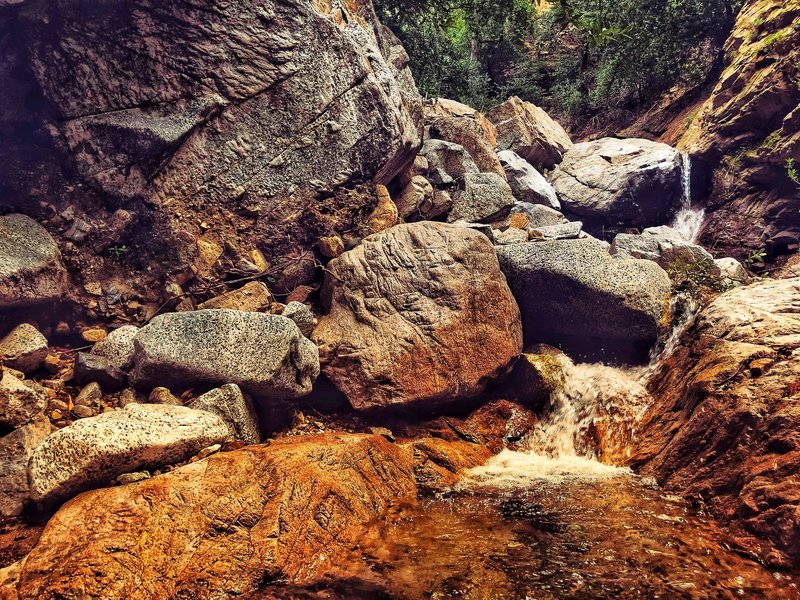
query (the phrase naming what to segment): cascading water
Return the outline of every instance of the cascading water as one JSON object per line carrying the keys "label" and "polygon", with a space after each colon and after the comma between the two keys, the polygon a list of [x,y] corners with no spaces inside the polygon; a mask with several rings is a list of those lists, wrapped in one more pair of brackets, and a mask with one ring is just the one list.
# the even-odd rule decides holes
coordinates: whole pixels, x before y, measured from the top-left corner
{"label": "cascading water", "polygon": [[676,230],[687,240],[693,242],[696,240],[705,215],[705,210],[692,207],[691,172],[691,158],[687,153],[681,154],[682,164],[681,170],[682,188],[683,192],[682,197],[682,205],[673,222],[670,226]]}

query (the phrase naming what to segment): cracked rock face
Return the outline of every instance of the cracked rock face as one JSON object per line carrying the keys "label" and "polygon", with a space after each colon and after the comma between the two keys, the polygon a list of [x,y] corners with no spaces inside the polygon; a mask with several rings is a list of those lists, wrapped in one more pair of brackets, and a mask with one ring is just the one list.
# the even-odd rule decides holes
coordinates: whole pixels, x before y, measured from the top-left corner
{"label": "cracked rock face", "polygon": [[255,446],[237,451],[221,453],[139,483],[89,492],[68,503],[53,517],[38,544],[21,566],[16,591],[20,598],[74,597],[78,589],[82,598],[126,598],[133,600],[168,598],[252,597],[266,580],[284,579],[304,582],[336,569],[336,560],[371,533],[368,524],[384,516],[392,503],[414,503],[417,494],[412,453],[378,435],[329,434],[275,440],[268,446]]}
{"label": "cracked rock face", "polygon": [[104,413],[95,417],[82,419],[51,434],[33,451],[28,468],[32,499],[38,503],[65,499],[82,490],[104,484],[123,473],[170,464],[188,459],[207,446],[225,441],[230,435],[229,427],[220,417],[212,413],[176,406],[131,404],[123,410]]}
{"label": "cracked rock face", "polygon": [[701,498],[711,514],[727,524],[736,544],[772,567],[796,568],[800,565],[800,519],[797,475],[800,470],[800,289],[800,278],[760,282],[724,293],[707,306],[684,333],[675,351],[658,365],[648,387],[655,400],[637,437],[638,455],[635,460],[642,474],[656,477],[659,484],[687,496]]}
{"label": "cracked rock face", "polygon": [[573,354],[590,356],[602,348],[612,356],[617,352],[621,358],[645,358],[665,322],[671,290],[670,280],[664,270],[651,261],[614,259],[600,243],[579,239],[530,242],[496,247],[500,264],[520,305],[526,343],[544,342],[563,347]]}
{"label": "cracked rock face", "polygon": [[0,309],[29,305],[39,302],[57,299],[67,290],[67,274],[61,262],[60,252],[55,242],[46,230],[29,217],[18,214],[0,216]]}
{"label": "cracked rock face", "polygon": [[170,313],[158,316],[139,331],[134,339],[134,368],[131,374],[131,382],[138,387],[168,386],[176,389],[195,384],[218,384],[235,383],[244,390],[261,398],[290,399],[308,394],[319,372],[319,361],[317,347],[303,335],[293,321],[282,316],[222,309],[179,313]]}
{"label": "cracked rock face", "polygon": [[43,416],[0,438],[0,516],[18,516],[30,501],[30,487],[28,479],[28,463],[34,449],[50,434],[51,428],[50,421]]}
{"label": "cracked rock face", "polygon": [[681,154],[669,145],[638,139],[624,139],[603,138],[599,140],[577,144],[566,152],[563,160],[554,171],[550,179],[564,209],[599,224],[623,224],[640,228],[659,225],[670,221],[681,205],[683,195]]}
{"label": "cracked rock face", "polygon": [[61,152],[85,180],[120,202],[144,198],[177,231],[188,226],[180,213],[228,222],[227,211],[258,216],[254,232],[267,240],[291,229],[304,213],[300,204],[365,181],[388,182],[412,158],[420,143],[421,102],[407,67],[408,57],[395,37],[377,21],[370,2],[313,2],[309,0],[235,0],[231,2],[134,0],[93,2],[90,7],[77,0],[60,0],[23,7],[18,16],[19,41],[29,49],[29,65],[55,117],[52,127]]}
{"label": "cracked rock face", "polygon": [[399,226],[365,239],[359,246],[330,262],[322,298],[327,312],[312,335],[319,347],[324,372],[358,409],[417,404],[425,408],[478,394],[489,380],[504,373],[521,352],[522,340],[518,307],[499,268],[491,242],[482,233],[455,225],[427,222]]}

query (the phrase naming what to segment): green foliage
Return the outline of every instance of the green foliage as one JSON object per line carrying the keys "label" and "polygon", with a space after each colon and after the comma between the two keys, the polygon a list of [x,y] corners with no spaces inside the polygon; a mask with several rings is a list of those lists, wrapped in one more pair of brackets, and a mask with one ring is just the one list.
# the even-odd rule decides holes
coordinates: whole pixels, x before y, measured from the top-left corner
{"label": "green foliage", "polygon": [[374,0],[380,18],[401,38],[411,56],[411,67],[421,91],[428,96],[445,96],[482,108],[515,95],[567,116],[593,115],[611,109],[629,110],[649,101],[679,81],[689,84],[700,81],[708,72],[730,30],[743,0],[554,0],[551,9],[538,11],[533,0]]}
{"label": "green foliage", "polygon": [[666,271],[672,282],[675,290],[689,293],[692,297],[700,297],[702,290],[712,290],[718,292],[724,292],[731,288],[731,284],[727,284],[716,274],[714,261],[710,259],[694,262],[688,262],[682,259],[676,259],[667,265]]}
{"label": "green foliage", "polygon": [[800,175],[794,158],[787,158],[786,163],[787,175],[795,184],[800,185]]}
{"label": "green foliage", "polygon": [[129,248],[125,245],[120,245],[118,246],[110,246],[106,251],[107,255],[113,260],[117,262],[121,262],[127,256],[129,252]]}

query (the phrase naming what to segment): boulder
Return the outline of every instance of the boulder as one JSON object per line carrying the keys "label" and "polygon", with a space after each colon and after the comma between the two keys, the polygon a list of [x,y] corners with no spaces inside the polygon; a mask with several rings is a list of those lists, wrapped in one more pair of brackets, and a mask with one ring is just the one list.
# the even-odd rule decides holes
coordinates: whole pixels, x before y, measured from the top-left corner
{"label": "boulder", "polygon": [[417,215],[425,216],[423,209],[426,203],[432,203],[432,198],[434,191],[432,184],[423,176],[415,174],[401,191],[396,199],[396,203],[399,217],[406,220]]}
{"label": "boulder", "polygon": [[747,285],[752,280],[742,264],[734,258],[725,257],[714,260],[714,269],[722,284],[725,288],[736,287],[742,285]]}
{"label": "boulder", "polygon": [[454,101],[440,98],[431,104],[427,104],[424,111],[427,139],[440,139],[460,145],[468,152],[481,172],[493,172],[505,178],[504,170],[495,151],[497,143],[496,132],[494,125],[488,119],[475,109]]}
{"label": "boulder", "polygon": [[[276,247],[288,238],[307,244],[311,237],[304,208],[317,205],[317,198],[361,181],[389,182],[414,156],[421,142],[421,102],[408,67],[409,59],[396,37],[378,22],[370,1],[358,0],[343,5],[293,0],[283,3],[244,2],[224,4],[210,11],[193,1],[181,0],[168,6],[156,1],[125,0],[98,4],[88,13],[81,4],[34,4],[15,21],[19,44],[27,48],[25,70],[35,75],[66,162],[73,164],[82,178],[113,198],[158,206],[156,225],[173,234],[198,228],[205,221],[214,226],[220,239],[241,241],[240,220],[228,217],[245,209],[260,214],[259,226],[247,229],[249,243]],[[219,211],[197,210],[197,206],[218,207]]]}
{"label": "boulder", "polygon": [[328,265],[323,293],[324,314],[312,337],[319,346],[323,372],[348,398],[353,407],[360,410],[414,404],[426,408],[478,394],[490,380],[504,373],[519,355],[522,341],[517,306],[499,269],[491,242],[483,235],[466,227],[430,222],[396,226],[383,234],[372,236]]}
{"label": "boulder", "polygon": [[531,239],[538,240],[576,239],[581,236],[583,223],[579,222],[569,222],[569,223],[532,228],[528,231]]}
{"label": "boulder", "polygon": [[128,377],[126,373],[112,364],[110,360],[102,356],[83,352],[78,352],[75,357],[73,372],[74,380],[81,385],[86,385],[92,382],[97,382],[105,391],[118,391],[124,389],[128,383]]}
{"label": "boulder", "polygon": [[272,295],[266,285],[259,281],[251,281],[240,288],[226,292],[199,304],[197,308],[201,310],[206,309],[226,309],[257,312],[268,309],[273,300]]}
{"label": "boulder", "polygon": [[560,211],[561,206],[555,191],[547,180],[527,161],[511,150],[505,150],[498,153],[499,160],[505,172],[506,178],[516,199],[522,202],[547,206]]}
{"label": "boulder", "polygon": [[121,370],[128,370],[133,366],[134,350],[133,340],[140,328],[132,325],[127,325],[118,328],[108,334],[105,339],[95,344],[90,353],[105,358],[114,367]]}
{"label": "boulder", "polygon": [[194,400],[188,407],[197,410],[202,410],[216,414],[224,420],[231,430],[231,437],[246,444],[257,444],[262,442],[258,419],[251,399],[243,393],[236,384],[227,384],[219,388],[213,389]]}
{"label": "boulder", "polygon": [[507,212],[516,202],[511,189],[505,179],[494,173],[467,173],[463,179],[463,190],[458,190],[453,199],[453,205],[448,215],[448,223],[459,220],[474,221],[487,221],[502,215]]}
{"label": "boulder", "polygon": [[605,138],[574,145],[551,175],[550,180],[565,210],[584,217],[598,224],[621,224],[640,228],[668,223],[680,208],[684,193],[682,181],[682,161],[680,153],[668,145],[641,139],[626,139]]}
{"label": "boulder", "polygon": [[685,496],[698,498],[713,517],[722,521],[737,546],[772,567],[795,568],[800,567],[800,522],[797,477],[800,469],[800,277],[764,281],[728,291],[713,300],[682,335],[674,351],[658,363],[647,385],[655,400],[637,436],[637,455],[632,462],[640,473],[657,478],[658,483]]}
{"label": "boulder", "polygon": [[317,319],[309,307],[301,302],[293,301],[287,304],[282,313],[283,316],[292,320],[298,327],[304,336],[309,337],[318,323]]}
{"label": "boulder", "polygon": [[23,323],[15,328],[7,335],[0,340],[0,363],[27,374],[39,368],[48,354],[48,341],[36,328],[29,324]]}
{"label": "boulder", "polygon": [[433,185],[450,185],[462,179],[469,173],[478,174],[479,170],[471,157],[463,146],[441,140],[432,139],[425,141],[419,153],[427,160],[429,166],[427,177]]}
{"label": "boulder", "polygon": [[318,352],[314,344],[304,337],[294,322],[282,316],[222,309],[158,315],[134,337],[135,355],[131,381],[137,387],[164,385],[177,388],[198,384],[219,384],[234,383],[257,397],[283,399],[294,398],[308,394],[319,372]]}
{"label": "boulder", "polygon": [[269,581],[307,582],[336,572],[340,559],[377,531],[373,524],[393,506],[417,502],[412,453],[378,435],[330,434],[276,439],[271,444],[216,454],[163,475],[132,484],[87,492],[59,509],[21,568],[15,592],[22,598],[74,597],[76,589],[86,597],[110,597],[140,600],[155,598],[205,598],[217,593],[245,598],[258,596]]}
{"label": "boulder", "polygon": [[671,290],[670,278],[659,266],[650,261],[613,259],[603,247],[587,239],[532,242],[496,247],[501,267],[520,306],[526,343],[543,342],[566,349],[570,354],[598,359],[618,359],[626,362],[644,358],[662,330],[669,321],[669,301]]}
{"label": "boulder", "polygon": [[218,416],[210,413],[177,406],[131,404],[120,411],[107,412],[94,417],[79,420],[53,433],[33,450],[28,468],[32,500],[44,503],[66,499],[80,491],[108,483],[120,474],[147,468],[153,468],[186,460],[207,446],[225,441],[230,435],[228,425]]}
{"label": "boulder", "polygon": [[47,406],[47,396],[43,388],[32,382],[24,381],[18,378],[7,369],[3,369],[0,378],[0,424],[7,427],[16,428],[31,422],[44,412]]}
{"label": "boulder", "polygon": [[691,243],[680,236],[677,232],[671,231],[667,228],[648,228],[641,234],[618,234],[612,243],[611,252],[616,257],[626,259],[634,258],[652,260],[664,268],[681,268],[692,265],[697,265],[713,272],[714,262],[713,256],[701,246]]}
{"label": "boulder", "polygon": [[565,130],[542,109],[517,97],[513,97],[493,108],[487,113],[487,117],[497,128],[497,150],[513,150],[532,165],[549,170],[561,161],[565,152],[573,145]]}
{"label": "boulder", "polygon": [[59,299],[67,290],[67,273],[61,262],[60,252],[54,240],[44,228],[29,217],[19,214],[0,216],[0,309],[30,305],[35,303]]}
{"label": "boulder", "polygon": [[[535,228],[565,224],[569,221],[558,211],[552,208],[542,205],[521,202],[513,206],[510,210],[509,217],[518,228]],[[515,215],[521,215],[521,217],[515,217]]]}
{"label": "boulder", "polygon": [[51,428],[50,421],[43,416],[0,438],[0,517],[18,516],[30,501],[30,487],[28,479],[28,464],[33,450],[50,434]]}
{"label": "boulder", "polygon": [[495,231],[493,234],[493,240],[496,245],[501,245],[521,243],[527,242],[529,238],[528,230],[511,227],[504,231]]}

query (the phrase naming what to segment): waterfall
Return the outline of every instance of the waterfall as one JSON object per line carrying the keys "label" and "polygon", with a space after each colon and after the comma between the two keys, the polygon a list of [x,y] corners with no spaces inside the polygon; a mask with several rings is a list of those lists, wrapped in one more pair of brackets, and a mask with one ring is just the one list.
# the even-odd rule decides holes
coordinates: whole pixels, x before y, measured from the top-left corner
{"label": "waterfall", "polygon": [[686,240],[693,242],[696,240],[706,212],[702,209],[697,209],[692,207],[691,172],[691,157],[686,153],[681,153],[681,162],[682,200],[680,210],[676,215],[671,227],[678,231]]}

